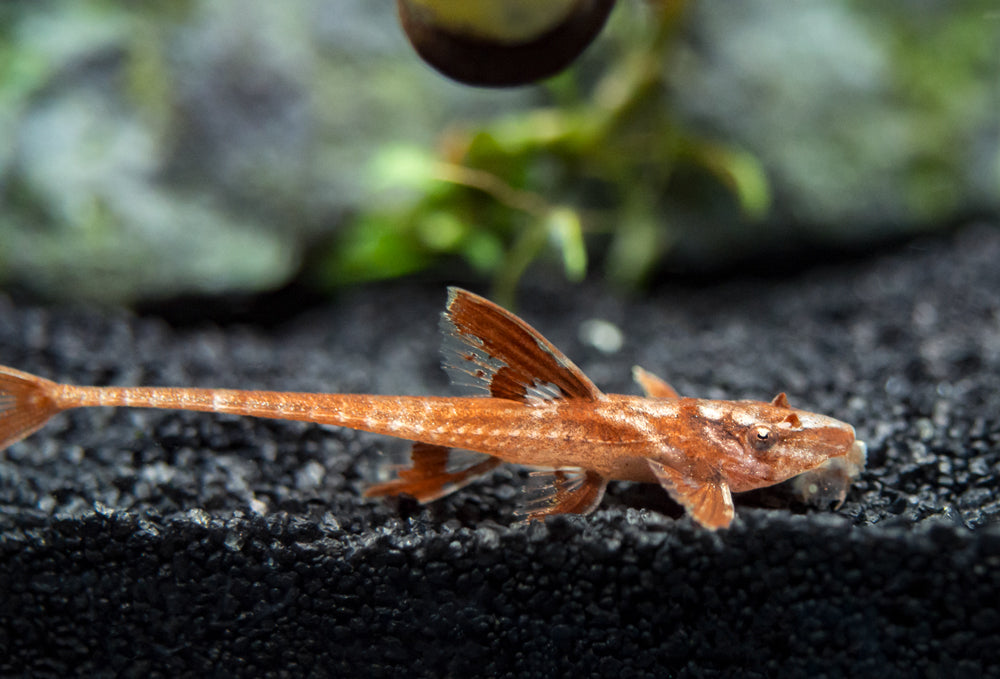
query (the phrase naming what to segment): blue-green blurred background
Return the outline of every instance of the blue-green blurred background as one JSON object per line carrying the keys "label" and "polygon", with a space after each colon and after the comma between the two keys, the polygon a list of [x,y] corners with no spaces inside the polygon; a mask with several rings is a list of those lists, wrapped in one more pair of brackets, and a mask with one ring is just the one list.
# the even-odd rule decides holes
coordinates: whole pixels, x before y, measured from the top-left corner
{"label": "blue-green blurred background", "polygon": [[185,295],[269,291],[298,279],[322,291],[362,281],[409,274],[490,280],[502,296],[510,296],[524,271],[548,271],[574,280],[589,275],[636,287],[658,272],[688,268],[720,270],[735,263],[870,243],[995,211],[1000,203],[1000,7],[994,1],[830,2],[689,2],[661,26],[640,0],[621,0],[604,32],[571,71],[538,86],[489,91],[454,84],[424,65],[407,44],[390,0],[166,0],[158,2],[14,0],[0,5],[0,285],[44,299],[130,303]]}

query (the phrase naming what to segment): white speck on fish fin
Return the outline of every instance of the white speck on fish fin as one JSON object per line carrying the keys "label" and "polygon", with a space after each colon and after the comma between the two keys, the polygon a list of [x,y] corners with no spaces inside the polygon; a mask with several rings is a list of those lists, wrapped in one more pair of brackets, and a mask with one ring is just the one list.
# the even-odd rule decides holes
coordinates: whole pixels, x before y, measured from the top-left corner
{"label": "white speck on fish fin", "polygon": [[541,383],[536,380],[535,384],[529,386],[525,386],[525,393],[524,400],[530,405],[542,405],[548,402],[556,400],[563,397],[562,393],[557,385],[550,383]]}

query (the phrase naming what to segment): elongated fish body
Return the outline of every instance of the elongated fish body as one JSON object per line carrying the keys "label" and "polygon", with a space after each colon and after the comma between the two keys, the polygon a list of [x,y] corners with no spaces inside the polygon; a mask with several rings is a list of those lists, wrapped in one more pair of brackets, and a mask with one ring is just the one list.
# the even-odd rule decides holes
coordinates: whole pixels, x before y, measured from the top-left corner
{"label": "elongated fish body", "polygon": [[[34,432],[56,413],[75,407],[120,406],[182,409],[306,421],[351,428],[415,441],[411,467],[399,471],[397,479],[369,487],[369,496],[407,494],[427,502],[452,492],[504,462],[544,469],[543,491],[528,512],[529,519],[564,512],[587,513],[599,504],[608,480],[660,483],[700,524],[711,529],[728,526],[734,516],[731,493],[761,488],[810,472],[801,494],[841,501],[864,464],[864,444],[856,440],[853,427],[835,419],[790,407],[783,393],[770,402],[682,398],[665,382],[638,367],[633,372],[647,396],[603,394],[571,361],[527,324],[498,306],[467,291],[452,288],[443,319],[445,366],[455,382],[482,391],[482,396],[452,398],[350,394],[323,394],[215,389],[134,387],[85,387],[60,384],[0,366],[0,449]],[[451,449],[479,452],[485,458],[455,470]]]}

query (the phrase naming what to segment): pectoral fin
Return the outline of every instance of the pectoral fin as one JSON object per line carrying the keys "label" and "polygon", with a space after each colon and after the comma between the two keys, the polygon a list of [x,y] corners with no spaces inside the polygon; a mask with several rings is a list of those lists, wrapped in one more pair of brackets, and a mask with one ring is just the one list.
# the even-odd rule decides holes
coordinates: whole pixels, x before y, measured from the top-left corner
{"label": "pectoral fin", "polygon": [[734,517],[734,508],[729,486],[720,478],[696,479],[658,461],[647,458],[647,463],[659,482],[675,501],[682,505],[699,524],[711,530],[728,527]]}
{"label": "pectoral fin", "polygon": [[672,386],[657,376],[647,371],[639,366],[634,366],[632,371],[634,379],[641,387],[647,397],[659,398],[676,399],[681,398]]}

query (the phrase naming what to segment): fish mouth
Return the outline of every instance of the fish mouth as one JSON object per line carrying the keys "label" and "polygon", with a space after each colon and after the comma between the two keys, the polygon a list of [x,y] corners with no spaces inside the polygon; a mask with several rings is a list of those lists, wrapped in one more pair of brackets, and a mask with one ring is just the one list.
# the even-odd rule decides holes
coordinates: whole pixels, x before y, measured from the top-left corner
{"label": "fish mouth", "polygon": [[817,467],[796,477],[792,481],[793,492],[806,504],[822,507],[832,505],[837,509],[843,504],[851,483],[859,477],[865,468],[867,457],[867,447],[865,441],[854,439],[843,455],[832,457]]}
{"label": "fish mouth", "polygon": [[859,477],[862,471],[864,471],[867,460],[867,447],[865,442],[854,438],[852,428],[851,435],[851,441],[849,445],[845,445],[836,453],[831,454],[831,456],[815,469],[829,471],[841,475],[849,482]]}
{"label": "fish mouth", "polygon": [[867,457],[867,447],[864,441],[855,439],[844,454],[840,456],[832,457],[812,471],[826,475],[842,477],[845,487],[858,478],[865,468]]}

